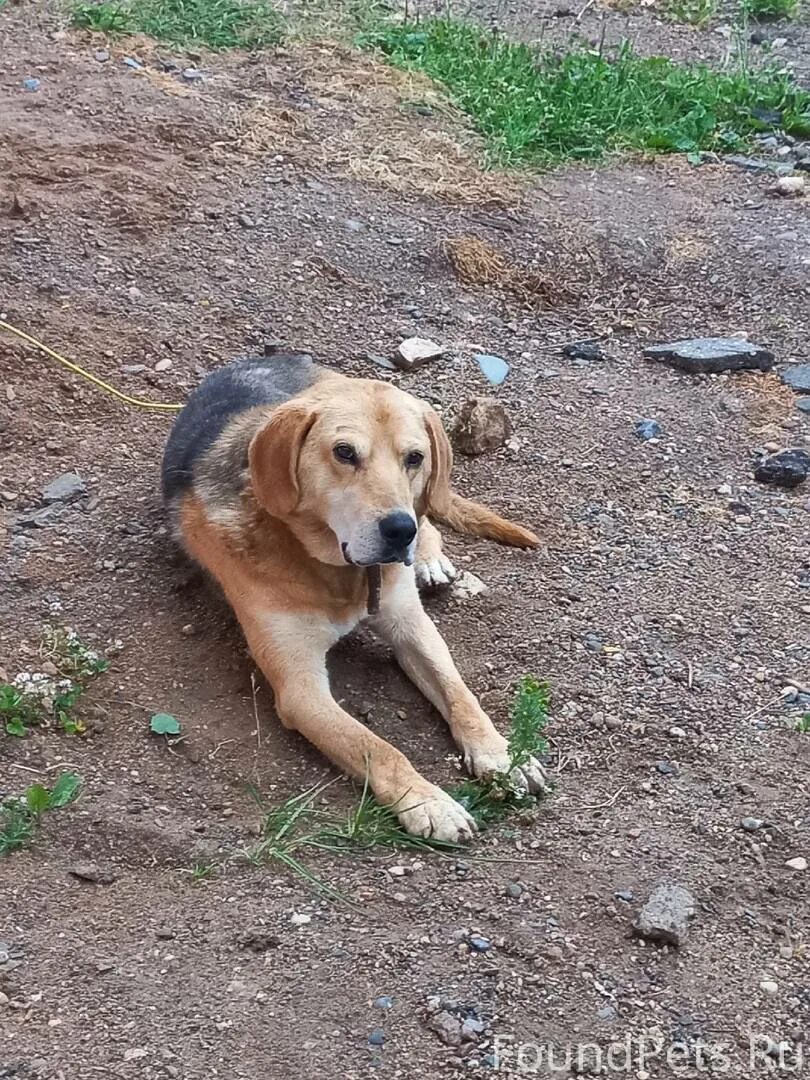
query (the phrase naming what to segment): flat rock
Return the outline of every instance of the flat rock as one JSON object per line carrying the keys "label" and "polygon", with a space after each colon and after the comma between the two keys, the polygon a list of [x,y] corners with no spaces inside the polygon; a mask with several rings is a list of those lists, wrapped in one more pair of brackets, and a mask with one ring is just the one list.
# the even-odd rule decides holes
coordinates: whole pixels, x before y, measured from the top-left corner
{"label": "flat rock", "polygon": [[512,434],[512,426],[504,407],[500,402],[493,398],[485,397],[477,397],[468,400],[462,405],[454,431],[454,440],[458,450],[469,456],[476,456],[503,446]]}
{"label": "flat rock", "polygon": [[454,580],[451,587],[451,595],[455,598],[463,601],[471,599],[487,591],[487,586],[480,578],[468,571],[461,571]]}
{"label": "flat rock", "polygon": [[810,414],[810,396],[797,397],[796,404],[799,410],[804,413]]}
{"label": "flat rock", "polygon": [[86,491],[86,485],[79,475],[75,473],[65,473],[52,480],[41,492],[43,501],[47,504],[71,501],[84,495]]}
{"label": "flat rock", "polygon": [[778,163],[765,159],[748,157],[741,155],[725,155],[722,160],[726,163],[730,164],[749,172],[770,173],[774,173],[778,174],[792,172],[792,166],[782,163]]}
{"label": "flat rock", "polygon": [[82,881],[94,884],[105,885],[112,885],[116,880],[116,875],[110,869],[94,864],[83,863],[72,866],[68,871],[69,875]]}
{"label": "flat rock", "polygon": [[476,354],[475,358],[480,369],[491,384],[495,385],[499,385],[504,381],[510,370],[509,364],[504,360],[496,355],[488,354]]}
{"label": "flat rock", "polygon": [[761,458],[754,470],[754,479],[761,483],[791,489],[802,483],[807,477],[810,472],[810,453],[800,449],[789,449]]}
{"label": "flat rock", "polygon": [[810,394],[810,364],[797,364],[781,369],[779,372],[782,382],[798,393],[805,393]]}
{"label": "flat rock", "polygon": [[406,371],[415,369],[432,360],[440,358],[444,353],[442,346],[429,339],[418,337],[412,337],[402,341],[393,360],[399,368]]}
{"label": "flat rock", "polygon": [[646,939],[678,947],[684,943],[688,935],[689,923],[695,913],[696,904],[693,895],[685,888],[678,885],[664,884],[657,887],[652,893],[642,909],[635,924],[635,932]]}
{"label": "flat rock", "polygon": [[462,1025],[460,1020],[449,1012],[443,1010],[431,1016],[428,1022],[428,1027],[437,1034],[441,1041],[449,1046],[460,1046],[462,1039]]}
{"label": "flat rock", "polygon": [[712,374],[728,371],[756,369],[766,371],[772,368],[774,361],[774,354],[743,339],[721,338],[696,338],[648,347],[642,352],[646,358],[660,361],[692,374]]}

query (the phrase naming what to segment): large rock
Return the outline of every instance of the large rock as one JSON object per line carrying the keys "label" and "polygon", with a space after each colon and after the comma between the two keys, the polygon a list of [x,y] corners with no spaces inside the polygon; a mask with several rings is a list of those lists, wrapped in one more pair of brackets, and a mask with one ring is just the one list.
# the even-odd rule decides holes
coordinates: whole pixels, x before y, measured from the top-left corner
{"label": "large rock", "polygon": [[643,907],[635,924],[636,933],[647,939],[679,947],[685,942],[688,934],[689,924],[695,913],[696,903],[692,894],[685,888],[679,885],[663,884],[655,889]]}
{"label": "large rock", "polygon": [[499,448],[506,442],[512,433],[512,426],[502,404],[494,398],[484,397],[476,397],[465,402],[461,409],[454,432],[455,444],[462,453],[474,456]]}
{"label": "large rock", "polygon": [[810,472],[810,453],[800,449],[787,449],[760,459],[754,471],[754,477],[758,482],[791,489],[797,486],[805,480]]}
{"label": "large rock", "polygon": [[646,358],[660,361],[692,374],[714,374],[726,371],[754,369],[766,371],[772,368],[774,361],[774,354],[743,339],[721,338],[698,338],[678,341],[646,348],[643,354]]}
{"label": "large rock", "polygon": [[58,476],[47,485],[42,491],[42,499],[47,504],[68,502],[83,496],[86,490],[85,483],[77,473],[66,473]]}
{"label": "large rock", "polygon": [[783,382],[798,393],[806,394],[810,394],[810,364],[799,364],[797,365],[792,365],[781,370],[780,375]]}
{"label": "large rock", "polygon": [[429,339],[418,337],[412,337],[401,342],[393,360],[400,369],[408,371],[413,370],[432,360],[440,358],[445,350],[438,344]]}

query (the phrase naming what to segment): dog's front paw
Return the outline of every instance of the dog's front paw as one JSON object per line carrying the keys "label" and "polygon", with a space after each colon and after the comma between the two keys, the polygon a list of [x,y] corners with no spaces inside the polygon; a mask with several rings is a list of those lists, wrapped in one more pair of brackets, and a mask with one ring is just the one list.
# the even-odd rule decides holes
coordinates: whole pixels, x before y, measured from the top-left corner
{"label": "dog's front paw", "polygon": [[448,794],[437,787],[428,785],[424,791],[411,791],[400,800],[400,804],[394,809],[401,824],[412,835],[447,843],[461,843],[471,840],[477,828],[474,820],[468,812]]}
{"label": "dog's front paw", "polygon": [[521,765],[510,769],[510,758],[506,739],[500,737],[498,743],[485,746],[475,745],[465,749],[464,758],[466,767],[476,778],[489,780],[496,774],[507,774],[515,790],[535,795],[546,794],[550,791],[550,784],[544,768],[535,758],[531,757]]}
{"label": "dog's front paw", "polygon": [[436,558],[418,561],[415,565],[416,584],[421,588],[429,588],[449,585],[454,581],[457,575],[457,571],[452,562],[440,553]]}

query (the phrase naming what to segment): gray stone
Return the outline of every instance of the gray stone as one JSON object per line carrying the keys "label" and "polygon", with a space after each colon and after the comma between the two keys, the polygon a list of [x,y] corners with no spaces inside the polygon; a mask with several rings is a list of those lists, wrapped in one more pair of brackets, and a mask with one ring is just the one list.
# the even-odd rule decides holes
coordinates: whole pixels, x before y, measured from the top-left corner
{"label": "gray stone", "polygon": [[394,358],[395,363],[403,370],[409,371],[419,367],[432,360],[440,358],[444,352],[442,346],[428,339],[417,337],[410,337],[401,342]]}
{"label": "gray stone", "polygon": [[94,884],[107,885],[113,884],[116,880],[116,875],[109,869],[92,864],[76,864],[68,870],[69,875],[80,880]]}
{"label": "gray stone", "polygon": [[36,510],[23,512],[15,518],[15,523],[18,527],[27,528],[47,528],[57,523],[68,508],[64,503],[56,503]]}
{"label": "gray stone", "polygon": [[469,456],[476,456],[499,448],[504,445],[511,435],[513,429],[504,406],[494,398],[484,397],[477,397],[468,400],[462,405],[454,431],[454,439],[458,450]]}
{"label": "gray stone", "polygon": [[810,473],[810,453],[801,449],[787,449],[760,459],[754,470],[754,479],[759,482],[788,489],[796,487],[804,481]]}
{"label": "gray stone", "polygon": [[476,1041],[479,1036],[486,1030],[486,1024],[482,1021],[474,1017],[468,1017],[462,1021],[461,1030],[461,1036],[462,1040],[467,1042]]}
{"label": "gray stone", "polygon": [[643,354],[646,358],[660,361],[692,374],[713,374],[725,371],[756,369],[765,371],[770,370],[775,359],[771,352],[742,339],[712,338],[698,338],[678,341],[646,348]]}
{"label": "gray stone", "polygon": [[748,832],[753,832],[757,831],[763,827],[764,823],[762,819],[751,817],[744,817],[741,821],[741,827]]}
{"label": "gray stone", "polygon": [[810,364],[799,364],[786,367],[780,370],[779,374],[783,382],[798,393],[806,393],[810,394]]}
{"label": "gray stone", "polygon": [[688,935],[689,923],[695,914],[696,904],[694,897],[687,889],[679,885],[663,884],[655,889],[640,912],[634,928],[637,934],[647,939],[678,947],[684,943]]}
{"label": "gray stone", "polygon": [[372,1031],[368,1038],[369,1045],[374,1046],[383,1046],[385,1041],[385,1032],[381,1029],[377,1029]]}
{"label": "gray stone", "polygon": [[797,406],[800,411],[810,414],[810,396],[806,396],[797,398],[796,403]]}
{"label": "gray stone", "polygon": [[784,174],[792,171],[792,166],[779,163],[775,163],[766,159],[751,158],[741,155],[726,155],[721,159],[726,163],[750,172]]}
{"label": "gray stone", "polygon": [[86,491],[86,485],[77,473],[65,473],[52,480],[42,491],[42,498],[46,504],[70,502],[84,495]]}
{"label": "gray stone", "polygon": [[519,899],[523,893],[523,887],[517,883],[509,883],[506,887],[506,895],[514,899]]}
{"label": "gray stone", "polygon": [[565,345],[562,350],[563,355],[571,359],[583,360],[589,362],[598,361],[604,359],[600,346],[598,344],[590,342],[578,342]]}
{"label": "gray stone", "polygon": [[458,1018],[454,1016],[449,1012],[444,1010],[437,1013],[430,1018],[428,1025],[439,1037],[442,1042],[449,1046],[460,1046],[462,1039],[462,1025]]}
{"label": "gray stone", "polygon": [[476,952],[487,952],[491,947],[491,943],[488,938],[481,936],[483,935],[471,934],[468,939],[468,943],[471,949]]}

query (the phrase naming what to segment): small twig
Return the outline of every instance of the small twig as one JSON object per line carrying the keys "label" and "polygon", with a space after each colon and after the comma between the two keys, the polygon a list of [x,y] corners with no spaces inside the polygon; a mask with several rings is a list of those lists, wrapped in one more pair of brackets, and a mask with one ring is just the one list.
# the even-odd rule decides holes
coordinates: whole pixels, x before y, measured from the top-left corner
{"label": "small twig", "polygon": [[606,808],[614,805],[618,798],[626,789],[626,785],[621,787],[606,801],[598,804],[590,804],[586,805],[580,804],[571,804],[573,809],[580,810],[594,810]]}
{"label": "small twig", "polygon": [[578,25],[580,23],[583,17],[586,13],[593,5],[595,2],[595,0],[587,0],[587,1],[576,16],[575,21]]}
{"label": "small twig", "polygon": [[234,739],[228,739],[220,742],[208,755],[209,760],[213,759],[222,747],[228,744],[234,743],[238,740]]}
{"label": "small twig", "polygon": [[690,660],[687,659],[688,679],[687,685],[689,690],[693,690],[694,675],[693,666]]}

